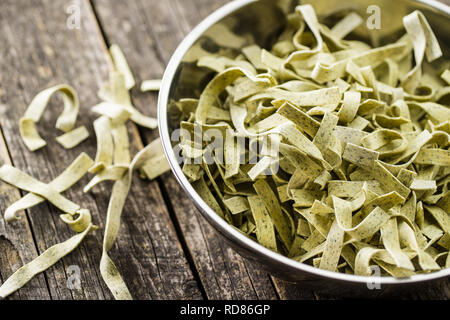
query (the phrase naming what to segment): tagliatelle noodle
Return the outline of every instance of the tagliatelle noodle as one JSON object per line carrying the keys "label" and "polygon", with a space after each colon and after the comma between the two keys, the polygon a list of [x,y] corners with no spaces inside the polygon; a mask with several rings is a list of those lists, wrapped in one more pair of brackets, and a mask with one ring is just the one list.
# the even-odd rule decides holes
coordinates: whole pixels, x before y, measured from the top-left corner
{"label": "tagliatelle noodle", "polygon": [[146,80],[141,83],[141,85],[140,89],[142,92],[153,91],[159,91],[162,83],[162,80],[160,79],[155,79],[153,80]]}
{"label": "tagliatelle noodle", "polygon": [[125,75],[118,70],[114,70],[114,71],[110,73],[110,78],[109,82],[104,84],[99,93],[99,97],[105,102],[119,105],[124,109],[130,114],[130,119],[138,125],[152,129],[157,128],[157,120],[151,117],[145,116],[136,109],[132,104],[127,84]]}
{"label": "tagliatelle noodle", "polygon": [[74,214],[80,209],[80,206],[74,203],[60,194],[50,185],[41,182],[35,179],[23,172],[9,165],[5,164],[0,169],[0,180],[12,185],[23,190],[34,193],[44,198],[61,210],[67,213]]}
{"label": "tagliatelle noodle", "polygon": [[111,124],[110,119],[106,116],[102,116],[97,119],[93,122],[96,137],[97,141],[97,149],[95,159],[95,164],[88,170],[92,173],[96,173],[102,170],[108,166],[112,164],[113,155],[114,149],[113,141],[111,133]]}
{"label": "tagliatelle noodle", "polygon": [[100,183],[104,181],[116,181],[120,179],[126,171],[128,167],[122,166],[108,166],[103,169],[94,176],[84,188],[83,190],[84,192],[88,192],[95,186]]}
{"label": "tagliatelle noodle", "polygon": [[[35,124],[39,122],[52,96],[56,93],[60,93],[62,97],[64,105],[63,111],[57,119],[56,128],[68,134],[74,127],[80,106],[78,97],[75,91],[71,86],[63,84],[64,85],[58,85],[44,90],[34,97],[20,121],[19,125],[21,136],[25,144],[30,151],[35,151],[45,146],[46,142],[40,136],[36,128]],[[58,138],[64,140],[64,135]],[[78,143],[83,140],[78,139]],[[80,134],[76,132],[75,134]]]}
{"label": "tagliatelle noodle", "polygon": [[96,229],[95,225],[89,224],[87,228],[82,232],[63,242],[55,245],[46,250],[38,257],[27,264],[20,268],[3,283],[0,288],[0,298],[4,298],[13,293],[22,287],[36,275],[44,271],[49,268],[65,256],[74,250],[78,246],[88,233]]}
{"label": "tagliatelle noodle", "polygon": [[[82,178],[87,172],[94,162],[91,158],[84,153],[82,153],[73,161],[71,165],[56,178],[48,184],[52,188],[57,192],[62,192],[68,189]],[[29,193],[8,207],[5,212],[5,219],[7,222],[17,219],[16,212],[30,208],[46,200],[37,194],[33,193]]]}
{"label": "tagliatelle noodle", "polygon": [[66,149],[70,149],[73,148],[83,141],[89,137],[89,133],[85,126],[81,126],[81,127],[75,129],[71,131],[56,138],[56,141],[60,144]]}
{"label": "tagliatelle noodle", "polygon": [[125,86],[127,90],[128,90],[132,89],[135,85],[135,80],[131,70],[125,57],[122,51],[118,45],[114,44],[110,46],[109,51],[112,60],[114,65],[115,69],[116,70],[122,74],[123,74],[125,82]]}
{"label": "tagliatelle noodle", "polygon": [[30,151],[34,151],[40,149],[46,145],[46,141],[40,137],[35,124],[34,120],[30,118],[21,118],[19,126],[21,136],[25,144]]}
{"label": "tagliatelle noodle", "polygon": [[257,196],[253,196],[248,198],[248,202],[255,221],[256,227],[256,232],[258,240],[261,244],[270,249],[276,251],[277,249],[274,226],[267,210],[261,198]]}
{"label": "tagliatelle noodle", "polygon": [[64,212],[60,217],[73,230],[79,234],[74,236],[67,241],[57,244],[43,252],[42,254],[27,264],[20,268],[4,282],[0,288],[0,298],[4,298],[22,287],[37,274],[42,272],[49,268],[66,255],[75,249],[90,231],[98,228],[91,223],[91,215],[89,210],[80,208],[81,207],[67,199],[58,193],[59,190],[63,191],[71,186],[85,174],[93,162],[87,155],[81,154],[74,162],[71,166],[49,184],[38,181],[17,169],[8,165],[3,165],[0,169],[0,179],[21,189],[31,192],[31,193],[22,198],[7,209],[7,221],[14,220],[16,211],[29,208],[45,200],[49,201]]}
{"label": "tagliatelle noodle", "polygon": [[402,19],[405,27],[405,28],[412,40],[414,48],[414,55],[416,63],[415,67],[402,79],[402,86],[407,92],[412,93],[418,87],[422,73],[421,65],[426,54],[428,62],[430,62],[442,56],[442,52],[438,42],[425,17],[420,11],[415,11]]}
{"label": "tagliatelle noodle", "polygon": [[143,164],[154,157],[159,156],[158,152],[158,148],[154,148],[160,141],[154,141],[144,148],[134,157],[126,171],[121,178],[114,183],[110,200],[108,207],[105,228],[105,232],[103,244],[103,252],[100,264],[100,270],[103,278],[108,287],[111,291],[116,299],[132,299],[126,285],[121,277],[119,272],[113,262],[108,255],[108,252],[114,243],[119,231],[120,224],[120,220],[124,204],[130,189],[133,171],[142,167]]}
{"label": "tagliatelle noodle", "polygon": [[159,137],[152,142],[155,150],[155,154],[148,160],[143,164],[140,170],[147,179],[152,180],[164,173],[170,170],[170,166],[165,156],[161,140]]}

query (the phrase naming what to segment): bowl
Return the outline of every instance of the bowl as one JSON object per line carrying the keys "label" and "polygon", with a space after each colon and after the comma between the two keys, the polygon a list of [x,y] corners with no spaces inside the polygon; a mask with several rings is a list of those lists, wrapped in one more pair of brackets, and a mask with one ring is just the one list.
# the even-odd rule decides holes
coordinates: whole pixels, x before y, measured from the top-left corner
{"label": "bowl", "polygon": [[[234,249],[244,257],[255,262],[274,276],[291,282],[295,282],[319,291],[342,296],[372,296],[398,294],[402,291],[418,290],[430,286],[447,285],[450,269],[446,269],[432,273],[415,275],[409,278],[399,279],[391,277],[367,277],[340,273],[323,270],[299,262],[269,250],[236,230],[212,210],[197,193],[183,173],[173,148],[171,134],[175,127],[167,111],[170,101],[188,97],[194,97],[199,94],[211,78],[208,72],[192,63],[192,56],[199,54],[198,49],[199,45],[211,51],[218,49],[215,41],[220,35],[216,32],[218,24],[236,32],[251,32],[255,42],[262,47],[268,47],[274,35],[278,34],[286,23],[284,12],[293,9],[293,0],[235,0],[217,10],[205,19],[187,35],[174,53],[165,71],[159,96],[158,107],[158,118],[160,134],[165,154],[170,164],[173,174],[204,217],[211,225],[228,243]],[[414,1],[408,0],[332,0],[302,1],[313,5],[319,17],[342,11],[354,10],[365,18],[372,13],[367,9],[375,3],[380,9],[381,29],[369,31],[360,27],[359,36],[380,44],[389,40],[389,35],[403,32],[402,17],[419,8],[426,16],[437,36],[447,59],[450,53],[449,47],[450,43],[449,34],[446,29],[450,16],[450,7],[438,2],[429,0]]]}

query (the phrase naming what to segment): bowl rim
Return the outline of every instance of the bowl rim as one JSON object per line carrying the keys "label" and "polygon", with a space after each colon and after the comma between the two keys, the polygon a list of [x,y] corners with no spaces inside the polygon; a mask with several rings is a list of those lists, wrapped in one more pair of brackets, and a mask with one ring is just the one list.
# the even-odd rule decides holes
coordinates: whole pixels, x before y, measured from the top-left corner
{"label": "bowl rim", "polygon": [[[182,171],[174,152],[169,133],[167,114],[170,90],[178,68],[185,54],[207,29],[230,14],[243,7],[261,0],[234,0],[216,10],[197,25],[181,42],[173,54],[165,70],[158,99],[158,119],[159,131],[164,151],[172,171],[178,182],[208,222],[224,236],[238,245],[254,254],[263,256],[265,260],[287,267],[294,272],[308,273],[314,276],[350,283],[362,284],[373,283],[375,279],[379,285],[396,285],[428,281],[450,276],[450,268],[427,274],[414,275],[408,278],[398,279],[390,276],[386,277],[363,276],[340,273],[317,268],[297,261],[270,250],[244,235],[230,225],[208,206],[195,190]],[[450,7],[434,0],[409,0],[432,8],[450,16]]]}

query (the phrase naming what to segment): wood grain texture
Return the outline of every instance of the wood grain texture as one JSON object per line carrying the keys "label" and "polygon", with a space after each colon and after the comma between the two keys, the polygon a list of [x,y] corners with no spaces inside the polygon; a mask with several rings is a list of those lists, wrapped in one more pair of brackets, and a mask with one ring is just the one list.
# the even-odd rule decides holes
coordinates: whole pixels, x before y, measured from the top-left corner
{"label": "wood grain texture", "polygon": [[[109,61],[105,45],[90,5],[88,1],[77,1],[81,8],[81,28],[72,30],[66,27],[66,8],[71,3],[63,1],[9,1],[3,1],[0,15],[2,48],[5,52],[0,60],[1,88],[1,103],[6,105],[0,120],[9,152],[15,166],[42,181],[47,182],[58,175],[82,150],[94,158],[96,148],[92,125],[95,116],[88,108],[99,102],[96,94],[101,83],[107,79]],[[199,299],[201,295],[177,237],[157,183],[148,183],[135,178],[123,215],[123,223],[116,244],[111,251],[112,258],[123,275],[135,299]],[[82,194],[82,187],[89,181],[87,176],[82,181],[65,193],[67,197],[92,211],[93,220],[101,229],[88,236],[79,248],[45,273],[50,292],[45,295],[39,287],[46,288],[43,278],[39,277],[19,292],[31,292],[33,296],[56,299],[112,299],[111,295],[101,279],[99,267],[103,229],[110,192],[111,185],[102,185],[94,189],[91,194]],[[66,151],[53,141],[57,131],[54,127],[56,115],[61,107],[58,99],[53,100],[38,127],[40,133],[48,140],[48,146],[34,153],[27,151],[19,136],[18,121],[34,95],[44,88],[62,82],[72,84],[80,94],[81,108],[78,124],[85,124],[91,133],[90,139],[74,149]],[[46,202],[28,211],[37,248],[40,253],[50,246],[71,237],[72,231],[57,217],[60,212]],[[70,290],[67,285],[68,277],[67,268],[72,265],[80,266],[82,284],[80,290]],[[136,127],[130,126],[131,145],[135,153],[142,145]],[[36,254],[30,250],[24,250],[26,255],[11,268],[15,270]],[[13,191],[17,199],[17,191],[12,190],[9,197],[2,193],[2,212],[12,200]],[[24,226],[13,230],[24,241],[29,238]],[[14,246],[16,241],[8,232],[4,235]]]}
{"label": "wood grain texture", "polygon": [[[26,215],[21,221],[17,221],[11,224],[6,223],[2,216],[0,219],[0,279],[2,282],[24,263],[31,261],[37,254],[37,250],[34,241],[29,221]],[[44,275],[39,275],[32,280],[28,285],[29,289],[16,292],[10,296],[10,299],[49,299],[50,297],[48,286]],[[20,192],[15,188],[5,184],[0,184],[0,204],[1,208],[5,208],[14,202],[18,200],[21,196]],[[0,164],[12,164],[1,130],[0,131]],[[0,105],[3,111],[7,106]]]}

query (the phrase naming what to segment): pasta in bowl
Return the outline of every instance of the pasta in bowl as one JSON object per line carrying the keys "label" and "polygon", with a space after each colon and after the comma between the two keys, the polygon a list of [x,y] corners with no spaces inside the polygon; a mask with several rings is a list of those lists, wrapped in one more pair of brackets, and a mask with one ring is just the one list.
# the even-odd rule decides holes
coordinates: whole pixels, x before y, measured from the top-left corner
{"label": "pasta in bowl", "polygon": [[[428,22],[426,10],[420,11],[403,1],[397,13],[406,13],[392,24],[392,29],[368,34],[368,26],[357,7],[347,6],[329,14],[304,3],[294,7],[281,3],[282,10],[264,2],[249,1],[247,5],[234,2],[215,13],[189,35],[174,55],[164,77],[159,106],[160,130],[167,157],[177,178],[211,224],[242,253],[263,263],[271,272],[293,281],[323,277],[355,284],[371,282],[374,269],[381,277],[378,281],[387,285],[417,282],[448,276],[449,208],[449,146],[448,67],[445,48]],[[249,31],[249,21],[253,21],[253,33]]]}

